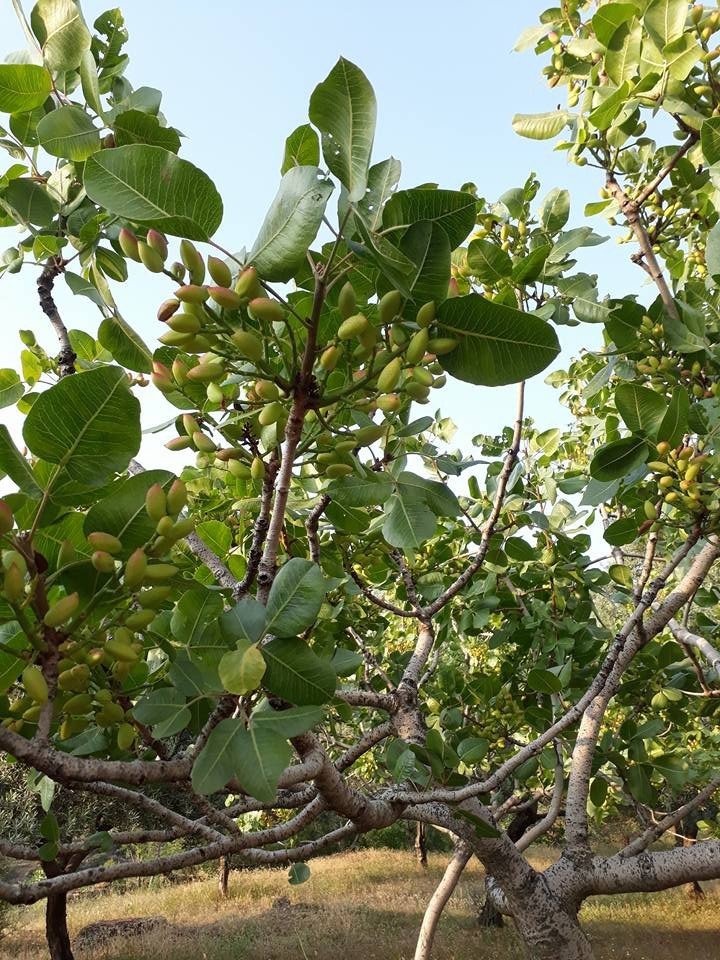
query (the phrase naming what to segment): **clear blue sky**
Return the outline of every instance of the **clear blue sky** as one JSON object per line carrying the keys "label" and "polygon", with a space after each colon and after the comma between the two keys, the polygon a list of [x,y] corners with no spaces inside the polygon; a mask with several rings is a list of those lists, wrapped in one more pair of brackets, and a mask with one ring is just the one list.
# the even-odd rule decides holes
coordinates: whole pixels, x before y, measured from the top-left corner
{"label": "clear blue sky", "polygon": [[[573,199],[571,224],[581,224],[584,203],[598,198],[598,171],[571,167],[550,143],[519,139],[511,129],[512,114],[553,109],[563,94],[547,89],[540,75],[541,62],[530,52],[518,54],[511,51],[522,28],[534,24],[544,4],[531,0],[509,4],[459,0],[443,5],[423,0],[414,3],[365,0],[362,4],[242,3],[217,0],[201,5],[189,0],[127,0],[121,4],[130,33],[128,77],[134,85],[156,86],[164,91],[163,112],[186,136],[181,153],[214,178],[225,200],[225,217],[216,239],[231,250],[251,244],[277,186],[285,136],[306,119],[309,94],[341,54],[360,65],[376,88],[379,110],[374,160],[394,155],[403,162],[403,187],[431,180],[451,189],[474,180],[481,194],[492,200],[536,171],[546,189],[569,186]],[[466,447],[474,433],[495,431],[513,417],[513,388],[480,391],[455,382],[443,393],[442,410],[459,424],[458,440]],[[15,366],[19,350],[17,328],[43,329],[29,269],[0,282],[3,333],[0,348],[0,366]],[[166,281],[133,267],[133,287],[116,288],[121,310],[152,347],[158,334],[155,308],[170,292]],[[629,250],[612,240],[583,254],[583,269],[600,274],[600,292],[626,293],[641,286],[643,274],[627,262]],[[543,385],[543,374],[530,387],[528,411],[543,428],[565,419],[552,389]],[[96,331],[97,313],[62,290],[58,299],[68,325]],[[564,347],[561,366],[583,346],[596,346],[600,331],[584,326],[558,330]],[[22,46],[24,39],[8,0],[0,0],[1,54]],[[90,24],[106,6],[96,0],[85,0],[82,7]],[[150,404],[146,426],[166,418],[158,397]],[[157,437],[142,451],[148,466],[162,455]],[[10,230],[0,238],[2,247],[15,242]],[[603,220],[591,221],[600,233],[608,232]],[[42,340],[54,353],[55,345],[48,332]]]}

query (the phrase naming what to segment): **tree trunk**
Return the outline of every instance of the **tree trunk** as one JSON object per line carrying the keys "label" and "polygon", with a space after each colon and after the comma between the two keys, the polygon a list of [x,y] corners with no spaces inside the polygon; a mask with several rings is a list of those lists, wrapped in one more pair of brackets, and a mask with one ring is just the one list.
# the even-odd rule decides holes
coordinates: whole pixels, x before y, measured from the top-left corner
{"label": "tree trunk", "polygon": [[67,924],[67,896],[64,892],[49,895],[46,902],[46,938],[49,951],[50,960],[74,960]]}
{"label": "tree trunk", "polygon": [[219,862],[218,887],[220,896],[223,898],[228,898],[228,888],[230,869],[230,861],[229,857],[222,857]]}
{"label": "tree trunk", "polygon": [[504,926],[504,920],[501,913],[494,904],[488,890],[487,883],[485,885],[485,898],[478,916],[478,923],[481,928],[500,928]]}
{"label": "tree trunk", "polygon": [[548,903],[538,904],[539,910],[529,909],[517,912],[515,923],[531,960],[595,960],[590,942],[581,927],[575,915],[570,914],[558,906],[554,909],[548,909]]}
{"label": "tree trunk", "polygon": [[416,825],[415,842],[415,851],[418,862],[423,868],[427,868],[428,863],[427,854],[427,846],[426,825],[418,820]]}

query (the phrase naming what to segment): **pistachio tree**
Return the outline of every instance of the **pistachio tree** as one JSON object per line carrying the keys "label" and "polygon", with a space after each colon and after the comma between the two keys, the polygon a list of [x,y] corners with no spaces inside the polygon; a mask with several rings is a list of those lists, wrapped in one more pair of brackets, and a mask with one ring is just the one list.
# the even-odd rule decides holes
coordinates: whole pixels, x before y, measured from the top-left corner
{"label": "pistachio tree", "polygon": [[[0,838],[0,855],[36,864],[45,877],[0,880],[0,898],[16,905],[46,900],[52,960],[72,957],[64,914],[68,892],[107,881],[158,875],[224,858],[246,865],[287,865],[292,884],[307,879],[311,857],[402,819],[432,825],[455,837],[455,850],[421,928],[416,958],[429,956],[440,913],[471,856],[483,861],[493,907],[511,917],[533,958],[590,958],[593,949],[576,916],[584,899],[608,893],[651,891],[720,876],[720,843],[708,836],[689,848],[649,850],[715,793],[715,746],[718,520],[716,433],[718,235],[714,162],[720,160],[713,33],[720,16],[675,0],[597,4],[572,0],[546,12],[522,42],[552,56],[545,72],[552,86],[568,85],[568,109],[514,119],[520,135],[563,140],[569,159],[600,173],[603,197],[585,213],[623,223],[648,287],[604,298],[576,256],[604,239],[591,225],[571,226],[568,191],[542,191],[534,176],[493,202],[473,186],[399,188],[400,162],[374,159],[375,91],[358,66],[342,58],[311,94],[307,119],[286,140],[277,193],[254,242],[238,236],[227,251],[213,239],[222,221],[222,199],[209,176],[180,155],[181,136],[160,111],[161,93],[125,79],[127,32],[119,10],[105,11],[89,26],[73,0],[39,0],[27,18],[17,5],[29,46],[0,65],[1,146],[10,158],[0,181],[1,223],[21,238],[1,255],[3,282],[35,271],[39,328],[22,334],[21,370],[0,370],[0,399],[23,414],[22,438],[0,427],[0,463],[9,491],[0,505],[3,578],[0,635],[0,751],[23,770],[45,813],[36,838]],[[448,377],[482,388],[517,383],[517,404],[499,437],[479,432],[472,451],[452,449],[452,426],[436,407]],[[570,429],[537,430],[524,407],[524,384],[554,363],[567,324],[588,324],[587,350],[568,370],[550,374],[574,418]],[[144,269],[168,284],[157,314],[158,343],[146,344],[118,310],[117,284],[133,283]],[[52,808],[58,784],[65,804],[94,795],[134,814],[101,831],[72,831]],[[140,402],[152,389],[167,402],[167,459],[161,466],[140,463]],[[592,849],[592,823],[614,814],[631,803],[640,826],[623,850],[601,856]],[[76,329],[53,295],[59,281],[101,314],[95,337]],[[563,827],[563,857],[541,872],[525,856],[531,843]],[[661,147],[647,135],[650,123],[672,141]],[[141,858],[122,853],[150,844]]]}

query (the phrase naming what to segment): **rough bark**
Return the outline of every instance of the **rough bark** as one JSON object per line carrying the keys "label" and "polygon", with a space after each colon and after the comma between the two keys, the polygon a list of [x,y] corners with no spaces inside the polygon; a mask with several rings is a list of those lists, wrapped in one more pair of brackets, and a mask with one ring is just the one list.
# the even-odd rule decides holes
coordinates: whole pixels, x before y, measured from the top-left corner
{"label": "rough bark", "polygon": [[418,862],[423,868],[427,868],[428,863],[427,850],[426,825],[418,820],[416,827],[414,847],[416,856]]}
{"label": "rough bark", "polygon": [[219,860],[218,887],[220,896],[224,899],[228,897],[228,889],[230,870],[230,862],[229,857],[225,856]]}
{"label": "rough bark", "polygon": [[48,947],[50,960],[74,960],[67,924],[67,893],[57,893],[49,895],[46,902],[45,922],[46,939]]}

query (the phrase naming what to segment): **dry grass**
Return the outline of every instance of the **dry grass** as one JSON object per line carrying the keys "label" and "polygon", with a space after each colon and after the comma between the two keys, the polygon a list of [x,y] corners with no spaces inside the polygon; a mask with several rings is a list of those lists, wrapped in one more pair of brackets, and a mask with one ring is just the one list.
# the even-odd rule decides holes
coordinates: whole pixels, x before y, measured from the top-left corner
{"label": "dry grass", "polygon": [[[312,862],[312,878],[300,887],[289,886],[284,871],[258,870],[232,873],[229,899],[221,900],[212,879],[72,899],[69,914],[72,934],[95,920],[161,914],[168,918],[171,928],[77,954],[77,960],[335,960],[410,960],[422,912],[444,867],[445,857],[432,854],[427,873],[416,865],[410,853],[379,850],[355,852]],[[681,891],[647,897],[631,896],[593,900],[584,907],[582,919],[596,946],[598,960],[712,960],[720,955],[717,908],[720,904],[720,888],[696,905]],[[521,960],[523,953],[512,929],[481,931],[475,923],[477,897],[482,895],[481,869],[472,863],[448,908],[437,939],[436,960]],[[0,960],[44,960],[41,904],[25,909],[21,924],[0,946]]]}

